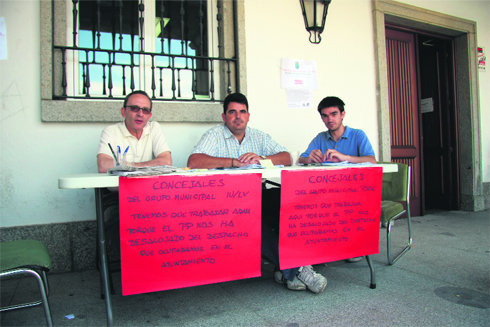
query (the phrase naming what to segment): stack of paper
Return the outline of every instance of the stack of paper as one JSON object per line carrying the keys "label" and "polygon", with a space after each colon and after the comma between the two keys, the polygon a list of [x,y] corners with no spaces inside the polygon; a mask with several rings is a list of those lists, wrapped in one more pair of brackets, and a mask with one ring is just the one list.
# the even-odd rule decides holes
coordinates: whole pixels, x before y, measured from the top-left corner
{"label": "stack of paper", "polygon": [[163,165],[161,166],[135,167],[131,166],[117,166],[109,170],[108,174],[112,175],[125,176],[136,176],[157,175],[168,174],[176,171],[177,170],[174,166]]}

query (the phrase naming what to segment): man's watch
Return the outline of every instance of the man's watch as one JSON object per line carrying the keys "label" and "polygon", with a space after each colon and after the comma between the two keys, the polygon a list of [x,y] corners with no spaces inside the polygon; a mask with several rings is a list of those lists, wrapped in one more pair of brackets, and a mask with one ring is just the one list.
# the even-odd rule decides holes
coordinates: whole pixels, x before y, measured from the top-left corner
{"label": "man's watch", "polygon": [[265,160],[266,158],[267,160],[266,156],[262,155],[260,157]]}

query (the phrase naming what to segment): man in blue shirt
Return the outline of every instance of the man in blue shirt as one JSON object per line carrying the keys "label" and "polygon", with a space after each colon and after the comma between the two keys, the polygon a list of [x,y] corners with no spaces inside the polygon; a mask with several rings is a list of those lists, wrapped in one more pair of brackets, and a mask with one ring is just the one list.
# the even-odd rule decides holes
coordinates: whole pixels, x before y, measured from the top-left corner
{"label": "man in blue shirt", "polygon": [[[287,149],[275,142],[267,133],[248,127],[249,118],[248,101],[245,95],[238,93],[232,93],[227,96],[224,101],[222,114],[223,124],[219,124],[209,130],[204,134],[188,159],[187,167],[196,168],[240,167],[252,164],[257,164],[263,159],[270,159],[274,165],[291,166],[291,158]],[[278,270],[279,264],[279,255],[278,251],[279,231],[280,188],[268,188],[264,186],[262,192],[262,242],[261,246],[262,256],[273,262]],[[323,292],[327,284],[326,278],[314,271],[313,266],[306,266],[274,272],[274,281],[283,284],[290,290],[303,290],[307,289],[315,293]]]}
{"label": "man in blue shirt", "polygon": [[[302,153],[297,162],[305,164],[329,162],[341,162],[345,161],[353,163],[361,163],[365,162],[376,163],[375,154],[373,149],[365,133],[359,129],[354,129],[343,125],[343,120],[345,116],[344,103],[339,97],[326,97],[319,103],[318,108],[321,118],[328,130],[320,133],[311,141],[306,151]],[[347,259],[348,262],[355,262],[361,260],[361,257]]]}
{"label": "man in blue shirt", "polygon": [[303,164],[329,162],[340,162],[347,161],[353,163],[361,163],[365,162],[376,163],[375,154],[373,149],[365,133],[359,129],[354,129],[343,125],[343,120],[345,116],[344,103],[339,97],[326,97],[319,103],[318,108],[321,118],[328,130],[320,133],[311,141],[306,151],[302,153],[298,161]]}

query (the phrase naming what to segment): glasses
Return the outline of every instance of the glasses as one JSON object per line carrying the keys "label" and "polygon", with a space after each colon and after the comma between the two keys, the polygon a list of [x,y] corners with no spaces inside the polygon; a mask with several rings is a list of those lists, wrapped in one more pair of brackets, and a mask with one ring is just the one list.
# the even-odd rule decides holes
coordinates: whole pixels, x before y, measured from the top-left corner
{"label": "glasses", "polygon": [[126,108],[128,108],[133,112],[137,113],[141,110],[144,114],[148,114],[147,115],[151,113],[151,109],[145,107],[141,107],[133,105],[131,106],[126,106]]}

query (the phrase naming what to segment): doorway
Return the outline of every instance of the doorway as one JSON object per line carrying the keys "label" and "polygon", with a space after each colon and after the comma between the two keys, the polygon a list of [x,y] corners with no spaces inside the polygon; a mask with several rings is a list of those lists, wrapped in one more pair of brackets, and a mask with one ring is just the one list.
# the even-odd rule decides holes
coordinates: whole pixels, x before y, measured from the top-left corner
{"label": "doorway", "polygon": [[411,211],[414,216],[423,215],[425,210],[436,209],[448,210],[459,209],[459,182],[458,139],[455,95],[453,42],[451,38],[443,38],[393,26],[386,26],[386,49],[389,93],[390,119],[390,137],[391,161],[411,165]]}
{"label": "doorway", "polygon": [[390,112],[386,46],[386,26],[391,25],[411,30],[421,34],[431,34],[452,40],[454,49],[455,82],[456,86],[455,93],[456,120],[459,146],[457,158],[459,180],[454,182],[459,183],[459,203],[455,203],[462,210],[482,210],[484,203],[481,160],[481,145],[479,120],[480,114],[479,104],[478,71],[477,62],[472,55],[477,47],[476,41],[477,31],[476,22],[461,18],[390,0],[373,0],[373,8],[375,39],[375,57],[378,75],[377,79],[378,85],[377,92],[379,120],[379,161],[391,161]]}
{"label": "doorway", "polygon": [[420,123],[422,139],[423,194],[424,204],[422,211],[433,209],[455,210],[460,208],[459,181],[458,129],[455,98],[454,66],[453,43],[452,39],[448,39],[427,35],[417,34],[420,101]]}

